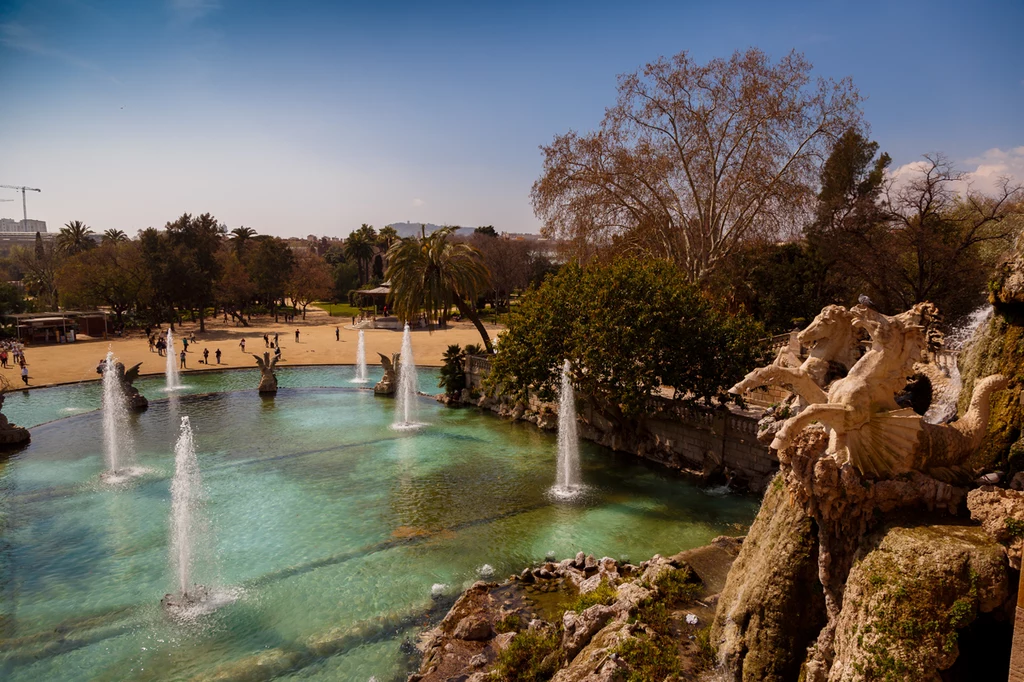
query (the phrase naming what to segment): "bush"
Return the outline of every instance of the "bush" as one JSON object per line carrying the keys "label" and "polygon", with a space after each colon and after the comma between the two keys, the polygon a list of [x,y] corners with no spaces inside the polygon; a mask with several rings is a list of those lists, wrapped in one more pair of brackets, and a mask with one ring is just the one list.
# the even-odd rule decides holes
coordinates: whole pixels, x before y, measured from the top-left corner
{"label": "bush", "polygon": [[667,571],[658,576],[655,584],[664,601],[672,606],[680,606],[690,602],[697,598],[702,588],[702,585],[688,566],[677,570]]}
{"label": "bush", "polygon": [[609,605],[615,600],[616,592],[616,588],[612,587],[608,582],[602,581],[597,589],[585,594],[578,595],[575,600],[569,603],[565,610],[580,613],[590,607],[599,604]]}
{"label": "bush", "polygon": [[446,394],[450,396],[460,394],[466,385],[465,374],[465,364],[466,354],[459,345],[453,344],[448,346],[443,356],[443,364],[439,372],[439,387],[444,388]]}
{"label": "bush", "polygon": [[644,635],[623,640],[614,650],[630,668],[625,682],[644,682],[661,681],[679,674],[680,666],[677,650],[674,642],[666,637],[651,638]]}
{"label": "bush", "polygon": [[492,676],[494,682],[540,682],[550,679],[558,669],[560,661],[557,654],[561,641],[561,633],[557,631],[547,633],[524,631],[515,635],[507,647],[498,654]]}

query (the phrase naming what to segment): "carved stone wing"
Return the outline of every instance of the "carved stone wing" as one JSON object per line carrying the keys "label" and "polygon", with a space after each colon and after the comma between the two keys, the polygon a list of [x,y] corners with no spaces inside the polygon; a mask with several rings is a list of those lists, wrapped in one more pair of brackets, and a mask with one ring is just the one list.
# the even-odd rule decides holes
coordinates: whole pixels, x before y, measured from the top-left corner
{"label": "carved stone wing", "polygon": [[266,367],[264,359],[259,356],[255,354],[251,354],[256,361],[261,371],[265,371]]}
{"label": "carved stone wing", "polygon": [[394,364],[391,359],[383,354],[378,352],[381,359],[381,363],[386,373],[390,373],[394,372]]}
{"label": "carved stone wing", "polygon": [[142,362],[140,362],[125,371],[124,375],[124,379],[128,384],[132,384],[138,378]]}
{"label": "carved stone wing", "polygon": [[270,362],[269,367],[272,371],[275,368],[281,356],[275,354],[270,358]]}

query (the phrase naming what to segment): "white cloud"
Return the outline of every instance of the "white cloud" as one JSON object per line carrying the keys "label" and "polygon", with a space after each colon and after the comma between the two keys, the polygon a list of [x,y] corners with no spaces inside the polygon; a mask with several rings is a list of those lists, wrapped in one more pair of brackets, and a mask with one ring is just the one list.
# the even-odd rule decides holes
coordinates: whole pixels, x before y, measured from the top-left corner
{"label": "white cloud", "polygon": [[[969,189],[985,194],[996,194],[1001,191],[1003,179],[1008,177],[1012,184],[1024,184],[1024,145],[1005,150],[994,148],[986,151],[979,156],[969,158],[953,166],[962,173],[962,180],[956,184],[959,192],[965,192]],[[888,174],[895,180],[897,186],[908,183],[931,166],[928,161],[922,159],[899,166]]]}
{"label": "white cloud", "polygon": [[420,198],[414,198],[412,202],[412,206],[415,207],[420,207],[424,205],[426,203]]}

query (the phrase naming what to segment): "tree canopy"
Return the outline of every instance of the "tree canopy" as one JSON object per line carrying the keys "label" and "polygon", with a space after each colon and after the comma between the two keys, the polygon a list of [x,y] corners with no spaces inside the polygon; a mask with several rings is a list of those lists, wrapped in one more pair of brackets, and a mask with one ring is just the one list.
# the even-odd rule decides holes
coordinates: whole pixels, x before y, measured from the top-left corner
{"label": "tree canopy", "polygon": [[676,266],[664,261],[624,258],[612,264],[568,265],[523,296],[521,303],[511,311],[507,332],[502,335],[489,380],[514,396],[525,397],[528,390],[537,392],[542,399],[549,400],[556,394],[563,360],[570,359],[573,383],[578,395],[615,424],[648,411],[651,394],[661,387],[674,387],[677,396],[706,402],[733,399],[725,391],[761,359],[764,329],[745,314],[729,315],[687,280]]}
{"label": "tree canopy", "polygon": [[859,95],[849,80],[811,79],[811,65],[801,54],[791,53],[774,63],[760,50],[754,48],[700,65],[686,52],[648,64],[638,72],[620,77],[617,102],[608,109],[598,131],[587,133],[567,132],[543,148],[544,170],[532,189],[533,206],[547,233],[573,242],[578,256],[588,256],[596,249],[613,246],[615,251],[667,259],[677,264],[690,282],[702,281],[745,241],[755,238],[772,239],[800,226],[803,211],[813,197],[820,162],[836,139],[860,120]]}

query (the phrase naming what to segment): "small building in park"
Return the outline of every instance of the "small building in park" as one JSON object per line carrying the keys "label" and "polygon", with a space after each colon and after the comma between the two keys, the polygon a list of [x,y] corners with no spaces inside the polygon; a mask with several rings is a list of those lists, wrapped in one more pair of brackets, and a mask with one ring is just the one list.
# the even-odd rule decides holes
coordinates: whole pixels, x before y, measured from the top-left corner
{"label": "small building in park", "polygon": [[109,313],[102,311],[63,311],[59,312],[26,313],[5,315],[5,319],[9,324],[12,320],[16,328],[15,337],[21,342],[27,344],[74,343],[79,335],[86,335],[92,338],[107,338],[109,331]]}

